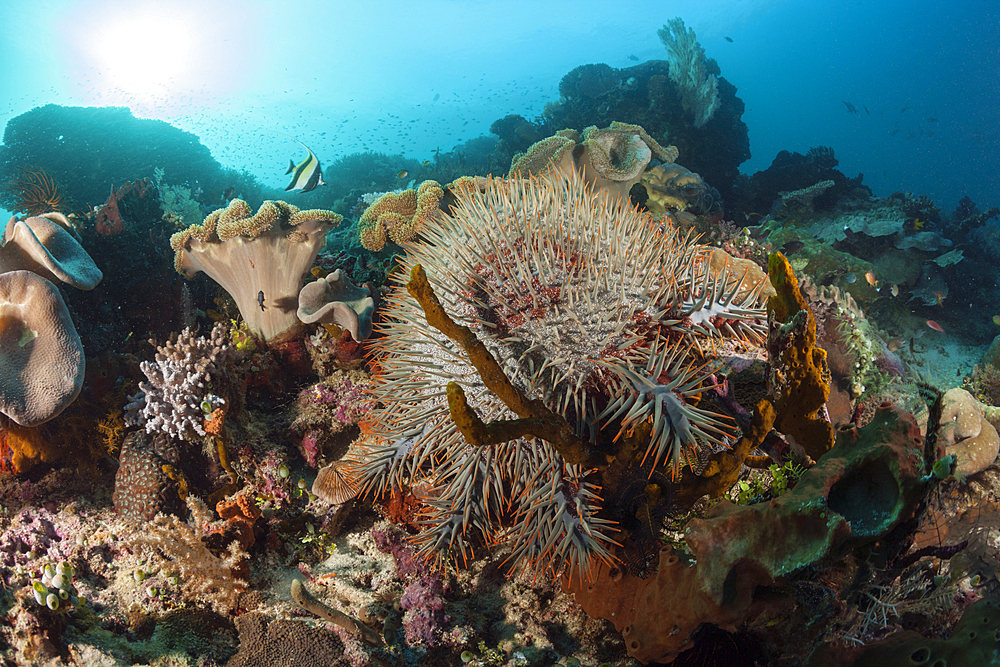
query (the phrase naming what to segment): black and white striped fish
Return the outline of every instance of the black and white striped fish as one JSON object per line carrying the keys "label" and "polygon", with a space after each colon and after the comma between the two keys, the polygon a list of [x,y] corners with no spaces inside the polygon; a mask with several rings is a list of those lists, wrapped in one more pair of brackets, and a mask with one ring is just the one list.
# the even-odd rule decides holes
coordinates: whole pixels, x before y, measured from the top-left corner
{"label": "black and white striped fish", "polygon": [[307,149],[308,155],[304,160],[297,165],[291,160],[286,174],[294,174],[291,182],[284,191],[299,190],[303,192],[308,192],[314,190],[318,185],[327,185],[322,179],[322,171],[320,162],[309,148],[297,140],[295,141]]}

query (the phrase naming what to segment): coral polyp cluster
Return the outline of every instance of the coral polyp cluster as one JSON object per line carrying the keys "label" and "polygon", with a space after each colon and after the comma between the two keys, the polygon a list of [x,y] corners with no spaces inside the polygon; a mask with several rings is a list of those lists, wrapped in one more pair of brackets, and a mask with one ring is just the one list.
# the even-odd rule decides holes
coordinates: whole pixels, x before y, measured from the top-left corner
{"label": "coral polyp cluster", "polygon": [[495,445],[468,441],[452,416],[459,388],[468,407],[487,423],[523,417],[507,398],[487,389],[501,370],[524,402],[538,401],[568,424],[587,452],[612,451],[614,435],[647,420],[654,423],[649,448],[654,464],[681,465],[685,450],[712,449],[725,442],[728,428],[722,416],[695,406],[715,365],[710,351],[727,338],[761,340],[764,313],[759,304],[759,286],[727,267],[710,268],[710,251],[666,223],[653,223],[648,215],[585,184],[578,173],[552,170],[542,177],[486,179],[484,191],[473,185],[459,188],[450,214],[438,216],[423,229],[423,242],[410,245],[403,263],[408,272],[420,264],[445,313],[475,334],[499,365],[488,369],[437,328],[416,298],[400,283],[388,300],[374,396],[378,405],[363,424],[363,438],[348,467],[361,493],[378,495],[415,487],[428,505],[425,530],[414,540],[425,556],[443,564],[453,555],[465,560],[472,552],[471,532],[479,533],[486,545],[513,538],[515,561],[546,570],[565,562],[586,577],[594,559],[609,561],[615,526],[600,515],[600,487],[592,464],[566,461],[559,449],[543,438],[515,437]]}

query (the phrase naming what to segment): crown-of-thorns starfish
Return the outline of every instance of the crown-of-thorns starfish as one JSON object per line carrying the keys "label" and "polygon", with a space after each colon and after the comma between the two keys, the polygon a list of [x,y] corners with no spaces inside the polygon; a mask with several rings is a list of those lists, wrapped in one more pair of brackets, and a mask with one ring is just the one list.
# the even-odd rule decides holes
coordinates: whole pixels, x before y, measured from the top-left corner
{"label": "crown-of-thorns starfish", "polygon": [[363,425],[363,435],[347,466],[360,493],[379,495],[419,484],[427,496],[426,529],[414,540],[426,557],[443,564],[473,556],[472,534],[487,545],[508,539],[514,542],[513,560],[541,570],[556,570],[563,562],[586,577],[594,560],[610,561],[613,527],[600,513],[601,499],[590,469],[569,465],[547,441],[520,439],[481,448],[467,443],[450,416],[445,387],[456,382],[483,421],[517,417],[485,385],[463,348],[428,324],[424,311],[406,289],[404,276],[420,263],[448,315],[475,331],[517,390],[566,418],[577,434],[593,443],[646,419],[655,422],[647,456],[678,469],[690,449],[723,441],[728,428],[720,415],[691,405],[706,376],[704,341],[709,349],[726,336],[760,341],[764,328],[758,288],[728,268],[709,270],[710,249],[694,243],[691,237],[587,186],[578,175],[552,171],[539,178],[485,178],[485,189],[459,188],[451,212],[428,221],[421,241],[410,244],[386,307],[374,395],[378,404]]}

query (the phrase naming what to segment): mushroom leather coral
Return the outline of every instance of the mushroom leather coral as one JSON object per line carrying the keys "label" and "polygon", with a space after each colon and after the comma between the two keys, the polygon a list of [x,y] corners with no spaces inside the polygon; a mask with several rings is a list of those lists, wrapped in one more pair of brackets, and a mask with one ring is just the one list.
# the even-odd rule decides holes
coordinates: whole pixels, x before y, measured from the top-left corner
{"label": "mushroom leather coral", "polygon": [[703,622],[733,631],[749,613],[756,587],[766,585],[829,556],[879,538],[911,515],[922,494],[922,440],[913,417],[884,404],[866,427],[841,430],[835,446],[801,477],[793,490],[769,502],[740,507],[724,500],[703,519],[694,519],[688,524],[686,540],[696,562],[692,565],[681,561],[670,548],[661,550],[658,572],[645,580],[602,565],[592,581],[563,583],[563,589],[572,593],[591,617],[610,619],[624,636],[629,654],[643,662],[670,662],[691,645],[690,637]]}
{"label": "mushroom leather coral", "polygon": [[355,286],[341,270],[337,269],[326,276],[304,286],[299,293],[297,316],[303,323],[310,324],[318,322],[325,324],[334,324],[349,331],[355,341],[365,340],[372,332],[372,316],[374,312],[374,303],[368,288]]}
{"label": "mushroom leather coral", "polygon": [[189,279],[202,270],[219,284],[233,297],[249,329],[264,342],[279,341],[292,337],[300,326],[296,314],[303,275],[308,274],[313,261],[324,245],[327,231],[339,224],[343,217],[328,210],[302,210],[280,201],[266,201],[254,216],[245,201],[233,199],[227,208],[218,210],[209,215],[201,225],[194,225],[171,236],[170,244],[175,253],[175,269]]}
{"label": "mushroom leather coral", "polygon": [[66,217],[59,213],[50,213],[19,221],[12,217],[4,230],[0,253],[0,273],[15,270],[28,270],[53,282],[62,282],[84,290],[91,290],[101,281],[103,274],[86,251],[68,230],[72,228]]}

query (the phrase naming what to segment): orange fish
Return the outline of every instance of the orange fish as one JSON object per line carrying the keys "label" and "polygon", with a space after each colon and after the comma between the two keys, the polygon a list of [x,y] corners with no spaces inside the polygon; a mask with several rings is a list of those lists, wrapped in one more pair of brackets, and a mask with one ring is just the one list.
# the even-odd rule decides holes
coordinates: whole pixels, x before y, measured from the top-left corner
{"label": "orange fish", "polygon": [[938,306],[943,306],[943,302],[947,295],[939,290],[935,290],[931,293],[935,296]]}
{"label": "orange fish", "polygon": [[934,320],[927,320],[926,325],[930,328],[939,332],[945,333],[943,327]]}
{"label": "orange fish", "polygon": [[873,270],[868,270],[865,274],[865,278],[868,283],[872,286],[877,288],[878,282],[875,277]]}

